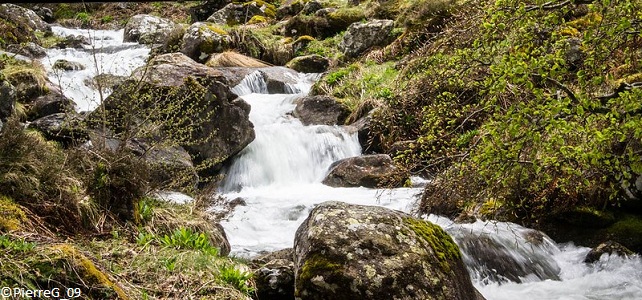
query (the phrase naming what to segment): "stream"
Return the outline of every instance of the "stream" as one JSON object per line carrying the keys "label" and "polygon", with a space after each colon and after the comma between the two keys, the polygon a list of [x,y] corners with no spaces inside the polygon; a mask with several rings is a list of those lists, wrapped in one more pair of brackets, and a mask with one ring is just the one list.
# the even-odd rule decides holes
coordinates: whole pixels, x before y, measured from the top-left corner
{"label": "stream", "polygon": [[[268,94],[265,82],[254,72],[232,90],[251,105],[250,119],[255,126],[256,139],[239,154],[228,168],[220,192],[229,200],[243,198],[245,205],[237,206],[229,218],[222,222],[232,246],[232,255],[247,257],[292,246],[295,231],[316,204],[330,200],[342,201],[355,204],[376,205],[407,212],[411,211],[423,188],[374,189],[362,188],[333,188],[320,184],[331,164],[339,159],[360,155],[361,149],[356,135],[339,126],[305,126],[291,115],[296,98],[306,95],[318,75],[295,75],[297,83],[290,86],[291,94]],[[461,247],[464,259],[476,287],[488,300],[515,299],[642,299],[642,259],[638,256],[626,258],[605,255],[596,263],[586,264],[582,261],[590,249],[570,244],[558,244],[544,236],[539,236],[537,244],[528,238],[534,231],[515,224],[491,221],[468,224],[456,224],[447,218],[431,215],[423,217],[445,229]],[[52,82],[60,84],[65,95],[75,101],[80,111],[93,110],[100,102],[100,93],[84,83],[98,73],[108,73],[121,76],[128,75],[137,67],[143,65],[150,49],[137,44],[122,42],[123,31],[80,30],[52,27],[55,33],[61,35],[83,35],[93,38],[93,44],[82,49],[50,49],[42,60]],[[524,271],[519,283],[508,281],[487,265],[490,261],[510,262],[509,268]],[[57,59],[79,62],[87,66],[86,70],[61,72],[51,69]],[[423,181],[419,178],[413,178],[418,185]],[[99,49],[95,57],[92,49]],[[475,256],[481,251],[485,256]]]}

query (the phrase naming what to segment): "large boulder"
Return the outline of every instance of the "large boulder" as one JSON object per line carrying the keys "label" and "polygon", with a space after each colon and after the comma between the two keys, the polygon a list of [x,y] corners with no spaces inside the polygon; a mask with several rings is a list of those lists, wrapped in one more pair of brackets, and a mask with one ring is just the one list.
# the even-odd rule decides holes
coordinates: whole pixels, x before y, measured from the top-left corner
{"label": "large boulder", "polygon": [[137,42],[143,44],[163,44],[168,38],[171,32],[178,26],[170,20],[165,19],[150,15],[142,14],[131,17],[124,29],[124,42]]}
{"label": "large boulder", "polygon": [[265,16],[265,7],[258,6],[256,2],[249,2],[244,4],[239,4],[231,3],[227,5],[221,9],[212,14],[207,20],[207,22],[217,23],[216,24],[233,26],[235,25],[244,24],[248,21],[254,16]]}
{"label": "large boulder", "polygon": [[197,61],[204,62],[209,55],[213,53],[219,53],[228,49],[232,41],[231,37],[227,32],[216,25],[211,23],[198,22],[191,25],[186,31],[182,39],[180,52]]}
{"label": "large boulder", "polygon": [[343,159],[331,164],[329,173],[323,181],[323,184],[335,187],[367,187],[371,188],[384,187],[398,187],[403,185],[406,181],[407,175],[395,166],[389,155],[385,154],[377,154],[373,155],[367,155]]}
{"label": "large boulder", "polygon": [[6,3],[8,4],[0,4],[0,39],[9,44],[16,44],[32,42],[39,43],[36,34],[37,30],[46,34],[51,34],[51,27],[46,23],[33,11],[17,5]]}
{"label": "large boulder", "polygon": [[439,227],[429,222],[417,219],[407,214],[380,207],[354,205],[338,202],[326,202],[316,206],[297,231],[294,242],[295,258],[295,296],[301,300],[324,299],[459,299],[466,300],[483,299],[473,286],[456,243]]}
{"label": "large boulder", "polygon": [[74,112],[76,111],[76,105],[74,101],[70,99],[65,96],[58,90],[53,90],[45,95],[39,97],[35,99],[31,105],[29,105],[27,112],[27,116],[29,120],[35,120],[52,114]]}
{"label": "large boulder", "polygon": [[383,46],[387,45],[391,40],[391,34],[394,24],[393,20],[373,20],[366,23],[354,23],[348,27],[347,31],[339,45],[339,47],[344,54],[349,57],[356,57],[372,47]]}
{"label": "large boulder", "polygon": [[340,103],[334,98],[330,96],[307,96],[297,100],[294,112],[294,116],[300,119],[304,125],[342,125],[350,112],[346,106]]}
{"label": "large boulder", "polygon": [[[239,152],[253,140],[255,136],[253,125],[249,120],[249,105],[235,94],[231,92],[226,79],[221,72],[198,63],[180,53],[175,53],[156,56],[149,64],[134,71],[130,79],[118,86],[112,95],[106,99],[105,107],[114,117],[116,122],[126,113],[142,114],[135,118],[148,117],[150,114],[166,127],[155,133],[161,137],[180,138],[181,144],[194,158],[196,163],[207,162],[208,166],[203,175],[210,175],[219,170],[224,162]],[[162,119],[173,115],[174,122],[192,123],[189,128],[174,128],[179,124],[170,124]],[[176,130],[182,131],[178,137]]]}
{"label": "large boulder", "polygon": [[319,55],[315,54],[311,55],[303,56],[296,57],[286,64],[286,67],[290,68],[296,71],[304,73],[320,73],[325,72],[328,68],[330,64],[329,59]]}

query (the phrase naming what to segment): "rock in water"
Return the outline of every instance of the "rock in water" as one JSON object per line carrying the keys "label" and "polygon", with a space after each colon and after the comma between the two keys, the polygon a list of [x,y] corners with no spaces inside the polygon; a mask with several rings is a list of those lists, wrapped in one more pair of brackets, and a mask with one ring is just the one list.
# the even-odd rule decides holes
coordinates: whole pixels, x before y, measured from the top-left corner
{"label": "rock in water", "polygon": [[401,187],[408,177],[398,168],[394,164],[389,155],[385,154],[376,154],[374,155],[367,155],[356,157],[352,157],[340,160],[334,163],[330,167],[330,172],[323,181],[323,184],[334,187],[364,187],[375,188],[385,186],[392,186]]}
{"label": "rock in water", "polygon": [[304,125],[342,125],[350,113],[349,109],[334,98],[330,96],[321,95],[323,96],[308,96],[301,98],[296,101],[297,105],[294,111],[294,116],[300,119]]}
{"label": "rock in water", "polygon": [[438,226],[403,213],[380,207],[353,205],[340,202],[325,202],[315,208],[297,231],[295,239],[295,296],[300,300],[321,299],[427,299],[483,299],[474,288],[461,257],[459,249],[450,237]]}

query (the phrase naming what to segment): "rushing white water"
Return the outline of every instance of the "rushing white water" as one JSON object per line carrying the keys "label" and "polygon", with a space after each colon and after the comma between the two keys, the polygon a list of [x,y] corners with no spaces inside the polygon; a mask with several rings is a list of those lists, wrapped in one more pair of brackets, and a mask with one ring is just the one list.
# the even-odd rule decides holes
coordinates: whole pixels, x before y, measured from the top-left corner
{"label": "rushing white water", "polygon": [[[366,205],[378,205],[407,212],[411,210],[422,188],[407,188],[387,190],[360,188],[333,188],[319,184],[332,162],[345,157],[359,155],[360,150],[357,139],[339,127],[323,126],[304,126],[290,115],[295,106],[292,102],[301,95],[267,95],[267,88],[259,73],[253,73],[234,89],[253,107],[250,117],[256,128],[256,140],[246,148],[229,168],[222,189],[228,199],[243,198],[247,205],[237,207],[232,216],[222,223],[228,233],[233,255],[252,256],[262,252],[291,247],[296,230],[316,204],[331,200]],[[642,260],[637,256],[626,258],[605,255],[598,263],[586,264],[582,261],[590,249],[571,245],[559,245],[539,232],[510,223],[477,221],[471,224],[457,224],[446,218],[430,215],[427,219],[443,227],[459,245],[475,286],[488,300],[521,299],[561,300],[600,299],[642,299]],[[307,92],[305,87],[299,91]]]}
{"label": "rushing white water", "polygon": [[[603,255],[599,261],[592,264],[583,263],[584,259],[590,248],[576,246],[572,244],[558,245],[544,235],[541,240],[528,234],[537,232],[515,224],[502,222],[484,222],[480,221],[470,224],[456,224],[446,218],[431,215],[428,219],[444,228],[460,246],[476,287],[489,300],[537,299],[548,300],[584,299],[605,300],[642,299],[642,259],[637,255],[625,258],[614,255]],[[488,239],[496,241],[492,246],[496,248],[496,253],[507,253],[514,269],[522,268],[539,272],[544,268],[558,268],[557,274],[558,280],[544,279],[533,274],[521,278],[521,283],[498,280],[488,280],[488,277],[481,276],[479,265],[473,262],[462,243],[472,237],[482,238],[485,243]],[[504,256],[499,258],[505,260]]]}
{"label": "rushing white water", "polygon": [[292,246],[295,231],[316,204],[329,200],[335,200],[358,204],[380,205],[407,211],[419,189],[400,189],[388,191],[360,188],[331,188],[320,183],[326,174],[330,165],[340,159],[360,155],[361,149],[356,134],[350,133],[338,126],[305,126],[290,114],[295,107],[294,101],[308,92],[315,76],[301,76],[298,84],[290,86],[290,90],[298,94],[267,94],[267,87],[260,73],[256,72],[249,75],[233,90],[244,98],[251,106],[250,119],[255,126],[256,138],[235,160],[228,170],[222,188],[228,199],[243,198],[247,205],[236,208],[232,216],[222,223],[229,237],[233,253],[242,256],[251,256],[263,251],[276,250]]}
{"label": "rushing white water", "polygon": [[[90,45],[84,45],[82,49],[48,49],[46,57],[41,60],[52,82],[59,85],[64,95],[73,100],[80,111],[89,111],[94,109],[100,104],[101,98],[99,91],[91,87],[88,83],[98,74],[109,74],[119,76],[128,76],[135,69],[145,64],[150,51],[148,47],[135,43],[123,43],[124,30],[113,31],[103,30],[72,29],[54,26],[52,30],[56,35],[65,36],[83,36],[89,39]],[[82,64],[86,68],[83,70],[65,71],[53,69],[54,62],[61,59]],[[110,94],[112,90],[107,89],[103,90],[103,98]]]}

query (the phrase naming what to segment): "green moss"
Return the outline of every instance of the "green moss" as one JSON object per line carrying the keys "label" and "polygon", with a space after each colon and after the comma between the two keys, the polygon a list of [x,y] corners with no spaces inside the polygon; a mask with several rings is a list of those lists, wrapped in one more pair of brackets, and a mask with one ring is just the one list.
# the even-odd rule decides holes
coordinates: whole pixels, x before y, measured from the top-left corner
{"label": "green moss", "polygon": [[448,234],[443,229],[436,225],[425,221],[409,217],[407,217],[403,220],[417,236],[424,240],[429,245],[433,252],[437,256],[440,265],[443,271],[448,272],[452,271],[449,263],[461,259],[461,254],[459,248]]}
{"label": "green moss", "polygon": [[500,200],[493,198],[491,198],[484,202],[481,206],[479,210],[479,214],[484,217],[489,218],[491,218],[496,215],[497,211],[504,205],[504,202]]}
{"label": "green moss", "polygon": [[[229,33],[224,29],[212,23],[209,23],[204,27],[215,33],[221,35],[229,35]],[[201,27],[201,30],[203,30],[203,27]],[[202,31],[201,32],[202,34]]]}
{"label": "green moss", "polygon": [[258,24],[267,22],[267,20],[264,16],[256,15],[255,14],[248,22],[248,24]]}
{"label": "green moss", "polygon": [[337,32],[345,30],[350,24],[361,21],[361,20],[365,19],[365,15],[363,9],[359,7],[352,7],[350,8],[342,8],[328,14],[328,22],[330,26],[333,30]]}
{"label": "green moss", "polygon": [[610,226],[607,230],[607,234],[610,239],[612,239],[630,249],[639,253],[642,249],[642,218],[638,216],[634,215],[625,215],[621,220],[617,222]]}
{"label": "green moss", "polygon": [[23,225],[27,220],[26,216],[24,212],[19,205],[16,204],[12,199],[5,196],[0,195],[0,232],[7,232],[19,230],[23,227]]}
{"label": "green moss", "polygon": [[339,275],[343,268],[342,264],[331,260],[327,257],[319,254],[314,254],[306,260],[303,266],[299,275],[299,281],[306,282],[318,275],[325,276],[332,276]]}
{"label": "green moss", "polygon": [[591,12],[586,15],[582,17],[572,21],[568,22],[567,25],[574,28],[578,30],[582,30],[599,23],[601,22],[603,18],[602,15],[597,12]]}
{"label": "green moss", "polygon": [[[122,288],[109,279],[107,275],[96,267],[92,261],[80,252],[73,246],[68,244],[62,244],[60,245],[56,245],[51,248],[54,252],[58,252],[61,254],[60,258],[66,261],[73,270],[75,270],[84,284],[96,285],[113,291],[117,295],[117,299],[126,300],[131,299]],[[106,292],[107,295],[112,293]]]}

